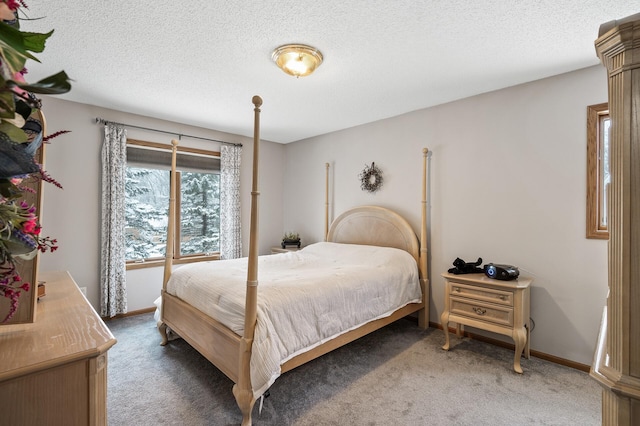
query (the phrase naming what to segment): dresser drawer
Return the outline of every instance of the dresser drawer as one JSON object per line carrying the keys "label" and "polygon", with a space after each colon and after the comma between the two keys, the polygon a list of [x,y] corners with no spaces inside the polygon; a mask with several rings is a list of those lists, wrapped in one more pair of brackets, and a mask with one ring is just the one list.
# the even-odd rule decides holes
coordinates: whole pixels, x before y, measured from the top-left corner
{"label": "dresser drawer", "polygon": [[479,302],[472,300],[452,296],[450,299],[450,314],[463,316],[482,321],[489,322],[509,327],[513,327],[514,321],[514,316],[513,309],[509,307]]}
{"label": "dresser drawer", "polygon": [[480,301],[490,302],[507,306],[513,306],[513,292],[489,288],[468,285],[451,282],[451,288],[450,292],[451,296],[464,297]]}

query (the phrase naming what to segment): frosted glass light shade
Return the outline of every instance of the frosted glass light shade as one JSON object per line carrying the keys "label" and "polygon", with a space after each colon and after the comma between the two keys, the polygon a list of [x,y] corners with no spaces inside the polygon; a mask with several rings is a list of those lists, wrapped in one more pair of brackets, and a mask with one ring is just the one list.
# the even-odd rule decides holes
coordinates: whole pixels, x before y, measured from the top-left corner
{"label": "frosted glass light shade", "polygon": [[323,61],[323,57],[320,51],[310,46],[299,44],[289,44],[281,46],[273,51],[272,58],[279,68],[288,74],[297,77],[303,77],[311,74]]}

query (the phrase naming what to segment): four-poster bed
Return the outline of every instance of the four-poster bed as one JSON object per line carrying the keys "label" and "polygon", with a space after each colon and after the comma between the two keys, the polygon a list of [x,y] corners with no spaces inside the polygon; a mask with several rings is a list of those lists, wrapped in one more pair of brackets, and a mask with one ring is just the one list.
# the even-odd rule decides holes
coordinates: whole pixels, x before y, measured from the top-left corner
{"label": "four-poster bed", "polygon": [[[255,401],[279,375],[412,313],[418,313],[419,326],[428,328],[429,312],[429,285],[427,265],[426,195],[427,149],[423,150],[422,220],[420,240],[406,220],[389,209],[372,206],[357,207],[341,214],[328,227],[328,209],[325,205],[325,242],[313,244],[297,252],[258,257],[258,210],[259,116],[262,99],[254,96],[254,148],[249,258],[184,265],[172,273],[173,230],[168,229],[166,262],[158,326],[164,346],[168,341],[166,331],[168,326],[196,349],[234,382],[233,392],[243,416],[242,425],[251,425],[251,414]],[[172,180],[169,224],[173,223],[175,191],[176,185]],[[174,171],[177,141],[173,141],[174,151],[172,166]],[[258,270],[260,270],[260,296],[258,292]],[[328,190],[328,164],[325,184]],[[214,283],[221,288],[210,289]]]}

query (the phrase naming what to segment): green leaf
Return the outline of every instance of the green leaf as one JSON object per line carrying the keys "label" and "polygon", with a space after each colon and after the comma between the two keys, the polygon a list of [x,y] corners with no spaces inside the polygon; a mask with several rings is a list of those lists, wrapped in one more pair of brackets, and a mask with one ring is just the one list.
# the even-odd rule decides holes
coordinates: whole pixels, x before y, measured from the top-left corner
{"label": "green leaf", "polygon": [[8,138],[12,141],[16,143],[22,143],[27,142],[28,139],[26,133],[21,129],[12,124],[5,121],[1,121],[0,124],[0,132],[6,134]]}
{"label": "green leaf", "polygon": [[39,62],[37,58],[29,53],[29,50],[40,52],[44,49],[44,40],[50,36],[52,32],[38,36],[34,33],[24,33],[11,26],[0,21],[0,50],[3,56],[7,60],[14,71],[18,71],[22,69],[26,58],[32,59]]}
{"label": "green leaf", "polygon": [[10,119],[14,118],[15,114],[15,102],[13,92],[9,91],[0,91],[0,118],[6,118]]}
{"label": "green leaf", "polygon": [[15,185],[11,183],[8,179],[0,179],[0,196],[7,198],[9,198],[15,196],[16,189]]}
{"label": "green leaf", "polygon": [[52,30],[46,34],[44,33],[22,32],[23,40],[23,45],[26,50],[38,53],[44,52],[45,44],[46,40],[53,34],[54,30]]}
{"label": "green leaf", "polygon": [[21,88],[32,93],[49,94],[62,94],[71,90],[71,86],[69,76],[63,71],[60,72],[32,84],[24,84],[16,83]]}

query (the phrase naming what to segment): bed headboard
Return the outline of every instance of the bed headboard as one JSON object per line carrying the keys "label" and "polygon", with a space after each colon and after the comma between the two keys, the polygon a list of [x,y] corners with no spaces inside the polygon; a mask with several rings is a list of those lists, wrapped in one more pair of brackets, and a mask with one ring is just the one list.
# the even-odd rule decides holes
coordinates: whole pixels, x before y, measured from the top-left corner
{"label": "bed headboard", "polygon": [[332,222],[327,235],[327,241],[341,243],[369,245],[398,248],[409,252],[419,263],[420,253],[418,238],[409,223],[397,213],[384,207],[374,206],[359,206],[346,211],[339,216]]}

